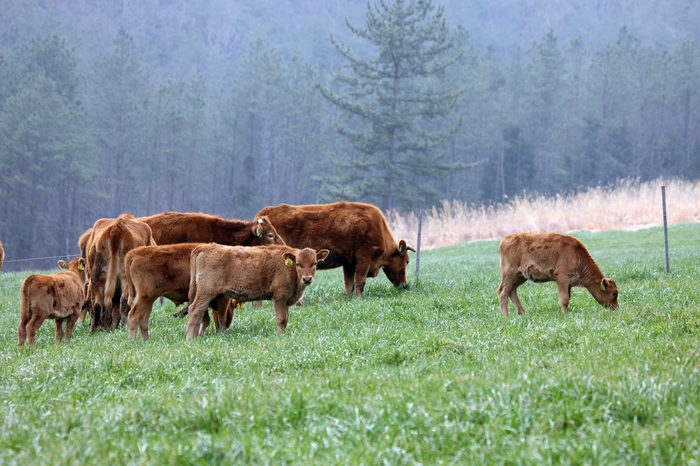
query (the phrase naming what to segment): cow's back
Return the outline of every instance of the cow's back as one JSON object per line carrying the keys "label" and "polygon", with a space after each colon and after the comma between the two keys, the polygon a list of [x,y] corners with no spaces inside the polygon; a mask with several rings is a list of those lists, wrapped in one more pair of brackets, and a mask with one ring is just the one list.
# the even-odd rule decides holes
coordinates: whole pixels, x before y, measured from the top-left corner
{"label": "cow's back", "polygon": [[384,243],[392,241],[395,249],[395,241],[381,212],[375,206],[361,203],[340,202],[331,204],[318,204],[295,206],[284,204],[263,208],[257,216],[267,216],[274,227],[288,245],[298,249],[309,248],[317,250],[326,249],[331,251],[327,259],[319,264],[319,268],[334,268],[346,263],[354,258],[356,251],[365,248],[391,249]]}
{"label": "cow's back", "polygon": [[499,247],[501,267],[519,270],[530,279],[535,281],[551,279],[555,271],[561,273],[572,272],[578,272],[582,263],[586,261],[593,262],[585,246],[578,240],[572,236],[555,233],[533,233],[524,232],[508,235],[502,240]]}

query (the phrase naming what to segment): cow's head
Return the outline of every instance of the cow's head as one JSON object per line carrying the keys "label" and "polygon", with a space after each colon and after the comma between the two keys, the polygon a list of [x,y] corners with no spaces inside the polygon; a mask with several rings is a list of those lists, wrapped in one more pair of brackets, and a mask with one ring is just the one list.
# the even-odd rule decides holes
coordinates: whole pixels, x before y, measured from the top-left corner
{"label": "cow's head", "polygon": [[253,222],[253,226],[251,228],[251,232],[253,239],[251,243],[252,246],[281,245],[287,245],[277,232],[266,216],[256,217]]}
{"label": "cow's head", "polygon": [[618,289],[614,280],[609,278],[603,278],[600,284],[600,288],[595,290],[593,294],[594,298],[602,305],[613,310],[619,309],[618,296]]}
{"label": "cow's head", "polygon": [[408,245],[405,240],[401,240],[395,250],[385,254],[382,269],[389,280],[395,287],[405,287],[407,283],[406,274],[406,269],[410,259],[408,253],[408,251],[416,252],[414,248]]}
{"label": "cow's head", "polygon": [[316,270],[317,264],[319,261],[323,261],[329,254],[329,250],[324,249],[317,252],[310,248],[306,248],[299,251],[295,254],[287,252],[284,255],[285,265],[291,267],[295,265],[300,286],[307,286],[312,284]]}
{"label": "cow's head", "polygon": [[58,266],[62,269],[67,270],[77,275],[81,282],[84,287],[87,282],[88,274],[87,274],[85,258],[84,260],[82,257],[77,257],[72,259],[69,264],[63,260],[58,260]]}

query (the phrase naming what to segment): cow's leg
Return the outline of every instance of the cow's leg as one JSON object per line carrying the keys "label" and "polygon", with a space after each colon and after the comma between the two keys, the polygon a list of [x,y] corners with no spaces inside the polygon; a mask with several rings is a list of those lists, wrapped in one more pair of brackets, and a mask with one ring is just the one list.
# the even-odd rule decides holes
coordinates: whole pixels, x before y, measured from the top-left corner
{"label": "cow's leg", "polygon": [[86,300],[81,308],[78,319],[76,323],[79,324],[83,322],[86,317],[90,312],[90,306],[91,308],[89,301]]}
{"label": "cow's leg", "polygon": [[120,317],[120,321],[121,325],[126,326],[127,324],[128,315],[130,310],[128,303],[128,297],[125,292],[121,297],[119,303]]}
{"label": "cow's leg", "polygon": [[73,334],[74,328],[80,316],[80,310],[79,311],[70,316],[66,319],[66,327],[65,340],[66,344],[69,344]]}
{"label": "cow's leg", "polygon": [[27,334],[28,344],[31,346],[35,346],[36,334],[45,319],[46,318],[37,314],[34,314],[30,320],[27,325]]}
{"label": "cow's leg", "polygon": [[203,335],[205,331],[208,327],[210,324],[211,320],[208,309],[206,309],[202,317],[202,321],[199,332],[199,336]]}
{"label": "cow's leg", "polygon": [[127,318],[127,324],[129,331],[129,335],[132,340],[136,340],[136,332],[139,328],[144,341],[148,340],[148,324],[153,304],[157,298],[144,294],[136,296],[138,297],[132,308],[129,312]]}
{"label": "cow's leg", "polygon": [[351,297],[353,290],[355,286],[355,264],[346,264],[342,266],[343,272],[345,291],[347,297]]}
{"label": "cow's leg", "polygon": [[288,307],[285,300],[278,300],[274,302],[274,306],[276,317],[278,333],[280,334],[284,333],[285,330],[288,323]]}
{"label": "cow's leg", "polygon": [[357,298],[361,300],[370,266],[372,262],[366,261],[359,260],[355,267],[355,293]]}
{"label": "cow's leg", "polygon": [[178,317],[179,318],[184,317],[188,315],[188,305],[185,305],[181,310],[171,315],[174,317]]}
{"label": "cow's leg", "polygon": [[189,303],[189,308],[186,334],[188,339],[191,339],[201,335],[200,331],[204,313],[206,312],[212,297],[202,292],[200,287],[193,301]]}
{"label": "cow's leg", "polygon": [[216,332],[222,331],[230,327],[232,320],[234,311],[230,305],[229,307],[229,299],[223,295],[219,295],[211,302]]}
{"label": "cow's leg", "polygon": [[102,307],[97,303],[93,303],[90,309],[90,324],[89,328],[90,332],[93,332],[101,327],[102,323],[101,321]]}
{"label": "cow's leg", "polygon": [[571,287],[568,280],[557,279],[556,281],[558,292],[559,298],[559,302],[561,309],[564,314],[568,313],[568,307],[570,300],[570,291]]}
{"label": "cow's leg", "polygon": [[497,291],[499,302],[501,309],[502,313],[505,317],[509,317],[508,304],[508,297],[511,290],[505,286],[507,281],[504,275],[500,284]]}
{"label": "cow's leg", "polygon": [[517,293],[517,288],[521,285],[527,281],[527,279],[519,275],[514,284],[512,284],[511,290],[509,294],[509,297],[516,307],[518,314],[524,314],[525,310],[521,302]]}
{"label": "cow's leg", "polygon": [[30,315],[21,314],[20,319],[20,323],[18,327],[18,346],[23,346],[27,338],[27,327],[30,320]]}
{"label": "cow's leg", "polygon": [[64,336],[63,325],[63,323],[65,319],[61,319],[57,318],[55,320],[56,331],[55,329],[55,336],[56,344],[59,344],[62,340]]}

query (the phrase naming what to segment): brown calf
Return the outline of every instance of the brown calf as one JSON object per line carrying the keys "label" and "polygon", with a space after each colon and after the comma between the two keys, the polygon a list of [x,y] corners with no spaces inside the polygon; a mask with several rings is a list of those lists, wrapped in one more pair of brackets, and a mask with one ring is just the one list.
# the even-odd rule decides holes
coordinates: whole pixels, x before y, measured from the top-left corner
{"label": "brown calf", "polygon": [[[129,336],[136,340],[136,331],[140,329],[143,340],[148,340],[148,324],[153,304],[157,298],[163,296],[174,302],[176,307],[187,300],[190,281],[190,260],[192,251],[201,243],[184,243],[161,246],[147,246],[139,247],[128,252],[125,257],[125,271],[124,290],[128,297],[128,305],[133,306],[128,315]],[[210,303],[213,310],[216,331],[228,328],[231,324],[237,302],[220,294]],[[203,331],[209,324],[208,311],[203,318]]]}
{"label": "brown calf", "polygon": [[150,228],[147,224],[137,221],[131,214],[123,214],[116,219],[107,218],[98,220],[93,226],[91,235],[87,245],[87,263],[89,274],[88,298],[92,304],[91,315],[91,330],[101,327],[106,328],[115,328],[121,321],[126,324],[128,309],[127,298],[121,291],[124,274],[124,257],[127,252],[137,247],[154,244]]}
{"label": "brown calf", "polygon": [[343,268],[345,291],[347,296],[351,296],[354,288],[356,298],[361,298],[367,277],[376,277],[381,269],[393,285],[400,287],[406,286],[406,269],[409,262],[408,251],[416,251],[403,240],[396,242],[381,211],[373,205],[354,202],[339,202],[330,204],[293,206],[285,204],[263,208],[257,215],[267,217],[280,235],[289,246],[297,248],[328,249],[331,254],[319,265],[319,269]]}
{"label": "brown calf", "polygon": [[313,281],[318,262],[324,260],[330,251],[324,249],[318,252],[308,248],[300,250],[284,246],[250,247],[224,246],[212,243],[199,246],[192,251],[189,294],[190,310],[187,326],[187,339],[201,335],[202,316],[211,300],[222,293],[240,302],[270,300],[274,302],[278,332],[283,333],[288,323],[288,307],[298,302],[302,297],[306,289]]}
{"label": "brown calf", "polygon": [[590,255],[584,244],[572,236],[555,233],[517,233],[506,236],[499,245],[500,259],[500,267],[502,279],[497,291],[502,313],[508,317],[508,297],[512,300],[520,315],[525,312],[517,294],[517,288],[528,280],[538,283],[552,281],[556,282],[559,296],[559,301],[563,314],[568,312],[571,288],[575,286],[585,287],[602,306],[616,310],[619,306],[617,285],[614,280],[605,277]]}
{"label": "brown calf", "polygon": [[27,339],[29,345],[34,346],[37,332],[45,319],[54,319],[56,327],[55,342],[60,343],[64,336],[63,322],[66,321],[66,343],[70,342],[76,322],[85,299],[85,285],[87,281],[87,274],[85,266],[85,260],[81,258],[73,258],[69,264],[62,260],[58,262],[59,267],[68,271],[51,275],[32,274],[23,281],[21,288],[21,300],[20,321],[18,329],[18,345],[22,347]]}

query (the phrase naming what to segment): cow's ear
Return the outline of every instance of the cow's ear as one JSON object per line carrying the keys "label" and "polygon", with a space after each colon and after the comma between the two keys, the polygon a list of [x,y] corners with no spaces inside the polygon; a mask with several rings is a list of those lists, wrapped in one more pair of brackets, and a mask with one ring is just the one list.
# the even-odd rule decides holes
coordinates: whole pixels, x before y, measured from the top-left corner
{"label": "cow's ear", "polygon": [[317,251],[317,261],[322,261],[326,259],[329,254],[330,251],[327,249],[323,249],[319,251]]}
{"label": "cow's ear", "polygon": [[399,243],[398,248],[399,253],[403,256],[406,250],[406,244],[405,240],[401,240]]}
{"label": "cow's ear", "polygon": [[608,280],[605,278],[603,278],[601,282],[601,289],[602,291],[606,291],[608,284]]}
{"label": "cow's ear", "polygon": [[263,229],[262,227],[263,223],[264,223],[262,219],[257,219],[257,224],[254,228],[255,235],[258,237],[262,237],[263,233]]}
{"label": "cow's ear", "polygon": [[285,259],[284,263],[288,266],[294,265],[296,262],[296,257],[291,253],[287,252],[282,255]]}
{"label": "cow's ear", "polygon": [[68,269],[68,264],[67,262],[63,260],[59,260],[58,263],[59,268],[64,269]]}

